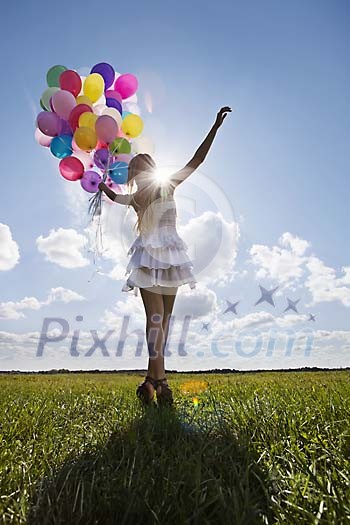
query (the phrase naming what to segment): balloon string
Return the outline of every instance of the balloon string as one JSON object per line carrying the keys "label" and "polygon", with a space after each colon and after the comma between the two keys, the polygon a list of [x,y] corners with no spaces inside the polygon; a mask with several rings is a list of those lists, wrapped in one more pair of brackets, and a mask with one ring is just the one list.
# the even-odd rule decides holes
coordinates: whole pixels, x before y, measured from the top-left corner
{"label": "balloon string", "polygon": [[[89,198],[90,203],[89,204],[88,212],[91,216],[90,223],[97,223],[96,227],[95,242],[93,248],[93,257],[95,267],[96,265],[96,258],[101,256],[104,250],[103,244],[102,225],[101,217],[102,213],[102,190],[99,189],[93,196]],[[105,182],[109,171],[110,163],[110,156],[108,156],[106,167],[103,174],[102,180]],[[99,272],[96,269],[94,273]]]}

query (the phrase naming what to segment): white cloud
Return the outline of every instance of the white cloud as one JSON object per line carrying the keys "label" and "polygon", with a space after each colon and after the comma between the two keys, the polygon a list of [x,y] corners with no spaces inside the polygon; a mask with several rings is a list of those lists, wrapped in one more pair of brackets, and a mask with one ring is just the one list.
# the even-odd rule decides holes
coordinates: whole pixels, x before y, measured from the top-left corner
{"label": "white cloud", "polygon": [[19,319],[25,317],[23,310],[37,310],[43,307],[43,306],[58,302],[68,303],[72,301],[80,301],[85,299],[83,296],[69,289],[66,289],[62,287],[52,288],[49,293],[47,299],[43,301],[39,301],[36,297],[25,297],[19,301],[9,301],[0,303],[0,319]]}
{"label": "white cloud", "polygon": [[[272,332],[257,329],[252,335],[237,330],[227,329],[227,338],[222,337],[226,334],[200,332],[201,321],[194,321],[186,339],[186,357],[180,357],[177,352],[178,339],[172,335],[171,356],[166,358],[166,368],[182,370],[220,368],[252,369],[296,368],[301,366],[340,367],[350,366],[349,356],[350,331],[314,331],[308,327],[296,328],[294,332],[278,330]],[[85,355],[94,343],[90,332],[81,329],[77,348],[80,356],[72,357],[70,353],[72,326],[69,334],[60,341],[45,344],[42,358],[36,355],[41,332],[16,333],[0,331],[0,357],[2,370],[43,370],[52,368],[83,369],[125,369],[146,368],[148,356],[145,343],[141,355],[135,355],[136,345],[136,337],[128,337],[123,355],[118,357],[115,353],[120,334],[117,329],[106,341],[107,357],[102,355],[101,349],[97,349],[90,358]],[[47,335],[51,337],[61,335],[62,331],[56,328],[50,329]],[[261,350],[254,351],[257,346],[257,337],[262,340]],[[103,338],[107,333],[97,328],[99,337]],[[237,342],[241,342],[242,356],[238,351]],[[305,350],[310,347],[310,356],[305,358]],[[288,342],[293,344],[288,353]],[[266,354],[270,344],[271,355]],[[205,354],[197,357],[198,350]],[[274,339],[276,342],[271,350],[271,343]],[[248,356],[253,351],[253,356]]]}
{"label": "white cloud", "polygon": [[146,317],[142,301],[140,297],[136,297],[131,293],[125,293],[125,300],[118,300],[111,309],[106,309],[105,311],[99,320],[104,328],[120,328],[124,316],[130,317],[130,324],[140,324],[145,325]]}
{"label": "white cloud", "polygon": [[27,309],[32,310],[37,310],[41,308],[41,303],[34,297],[26,297],[21,300],[16,302],[12,301],[4,302],[0,303],[0,319],[17,319],[24,318],[25,316],[22,311]]}
{"label": "white cloud", "polygon": [[0,270],[4,271],[12,269],[19,261],[19,257],[20,259],[18,244],[13,240],[11,231],[8,225],[0,223]]}
{"label": "white cloud", "polygon": [[173,312],[174,316],[182,318],[187,315],[190,315],[195,318],[211,315],[218,312],[217,298],[215,292],[198,284],[195,289],[188,289],[184,287],[180,288],[176,297]]}
{"label": "white cloud", "polygon": [[315,256],[308,258],[307,267],[310,273],[304,285],[308,288],[312,297],[311,306],[321,302],[339,301],[345,306],[350,306],[350,267],[342,267],[343,276],[337,277],[335,269],[325,265],[325,263]]}
{"label": "white cloud", "polygon": [[223,333],[228,331],[237,330],[253,329],[257,327],[265,327],[272,328],[270,327],[286,328],[303,323],[308,320],[308,316],[301,314],[290,314],[282,316],[276,316],[269,312],[264,311],[260,311],[247,314],[241,317],[236,317],[230,320],[225,320],[224,322],[220,320],[214,327],[217,332],[221,331]]}
{"label": "white cloud", "polygon": [[310,247],[310,243],[307,241],[296,236],[293,236],[290,232],[286,232],[280,237],[279,241],[280,245],[285,247],[288,248],[288,247],[295,253],[301,256],[301,255],[305,254],[305,251]]}
{"label": "white cloud", "polygon": [[304,265],[307,259],[304,255],[305,251],[310,246],[308,242],[287,232],[282,235],[278,241],[279,246],[267,247],[269,246],[254,244],[250,250],[250,261],[256,268],[256,278],[259,279],[269,278],[278,282],[280,286],[291,286],[303,276],[305,269]]}
{"label": "white cloud", "polygon": [[233,221],[227,222],[219,211],[217,214],[211,211],[207,211],[197,217],[193,218],[185,225],[178,228],[180,234],[188,246],[188,253],[194,264],[194,272],[197,278],[204,284],[219,285],[233,281],[234,274],[234,268],[236,260],[238,243],[240,236],[239,224]]}
{"label": "white cloud", "polygon": [[312,301],[306,306],[311,306],[323,302],[339,301],[345,306],[350,306],[350,266],[345,266],[341,268],[342,275],[337,276],[337,270],[327,265],[315,255],[305,255],[306,250],[311,246],[309,242],[287,232],[280,237],[277,246],[270,247],[263,245],[253,245],[250,250],[250,261],[256,268],[256,279],[269,278],[277,282],[281,288],[291,288],[300,283],[301,279],[305,277],[304,285],[311,295]]}
{"label": "white cloud", "polygon": [[82,255],[81,250],[87,246],[87,238],[83,235],[79,234],[75,229],[69,229],[59,228],[56,230],[52,229],[47,237],[39,236],[36,240],[38,250],[46,256],[46,260],[68,269],[84,267],[90,264],[89,260]]}
{"label": "white cloud", "polygon": [[86,299],[83,296],[72,290],[61,287],[51,288],[51,289],[48,295],[48,299],[41,304],[50,304],[54,302],[62,302],[66,304],[73,301],[81,301]]}

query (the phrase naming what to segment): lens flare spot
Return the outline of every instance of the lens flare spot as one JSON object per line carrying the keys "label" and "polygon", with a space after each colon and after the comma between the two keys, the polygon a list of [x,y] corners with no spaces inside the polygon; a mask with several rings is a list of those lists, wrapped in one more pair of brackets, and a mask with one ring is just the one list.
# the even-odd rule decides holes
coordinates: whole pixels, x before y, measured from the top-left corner
{"label": "lens flare spot", "polygon": [[156,182],[162,184],[166,184],[170,179],[171,173],[172,175],[172,170],[168,168],[164,168],[158,167],[155,172],[155,178]]}

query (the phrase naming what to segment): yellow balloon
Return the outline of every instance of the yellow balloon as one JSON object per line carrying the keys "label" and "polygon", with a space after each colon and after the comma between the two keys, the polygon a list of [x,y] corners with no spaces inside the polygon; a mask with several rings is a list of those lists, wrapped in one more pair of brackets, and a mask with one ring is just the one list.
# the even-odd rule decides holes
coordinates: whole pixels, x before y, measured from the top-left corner
{"label": "yellow balloon", "polygon": [[85,78],[83,89],[84,95],[88,97],[92,102],[96,102],[100,98],[104,91],[104,79],[100,74],[96,73],[92,73]]}
{"label": "yellow balloon", "polygon": [[74,140],[79,148],[84,151],[89,151],[93,150],[96,146],[97,142],[97,136],[96,131],[88,127],[78,127],[74,134]]}
{"label": "yellow balloon", "polygon": [[136,137],[140,135],[142,131],[144,126],[143,121],[141,117],[135,114],[130,114],[125,117],[122,124],[122,130],[128,137],[132,137],[132,138]]}
{"label": "yellow balloon", "polygon": [[91,108],[93,104],[92,102],[87,96],[83,95],[79,95],[76,99],[77,105],[80,104],[85,104],[90,106]]}
{"label": "yellow balloon", "polygon": [[85,112],[80,115],[79,120],[79,127],[87,127],[92,129],[95,130],[95,123],[98,117],[98,116],[93,113],[89,112]]}

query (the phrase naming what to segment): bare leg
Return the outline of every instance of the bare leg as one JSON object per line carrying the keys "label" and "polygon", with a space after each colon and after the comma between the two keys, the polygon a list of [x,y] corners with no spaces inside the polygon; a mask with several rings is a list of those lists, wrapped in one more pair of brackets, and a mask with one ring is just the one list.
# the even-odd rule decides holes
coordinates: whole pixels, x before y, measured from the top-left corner
{"label": "bare leg", "polygon": [[[148,374],[155,379],[159,379],[165,376],[163,349],[164,341],[163,323],[164,313],[164,307],[162,295],[153,291],[149,288],[140,288],[140,292],[143,302],[146,314],[146,335],[149,355],[148,370]],[[151,396],[154,393],[154,387],[149,383],[146,384]]]}
{"label": "bare leg", "polygon": [[171,293],[163,294],[164,315],[163,322],[164,343],[163,352],[164,352],[168,337],[170,320],[178,288],[174,287],[175,288],[169,288],[168,291],[169,293],[171,290]]}

